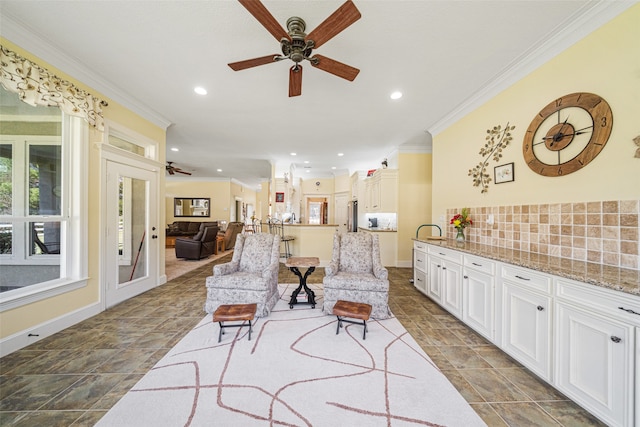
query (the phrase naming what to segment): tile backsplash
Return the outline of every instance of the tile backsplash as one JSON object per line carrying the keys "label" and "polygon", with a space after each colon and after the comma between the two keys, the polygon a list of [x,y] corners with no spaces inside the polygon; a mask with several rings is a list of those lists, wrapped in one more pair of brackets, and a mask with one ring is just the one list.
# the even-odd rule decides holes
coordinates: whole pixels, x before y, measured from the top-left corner
{"label": "tile backsplash", "polygon": [[[622,201],[609,201],[562,203],[483,207],[470,207],[470,214],[473,224],[465,229],[467,240],[471,242],[584,261],[638,270],[640,266],[639,222],[640,208],[640,200],[626,200]],[[455,238],[456,229],[447,223],[462,208],[447,209],[447,222],[445,226],[448,238]],[[487,224],[492,217],[494,224]]]}

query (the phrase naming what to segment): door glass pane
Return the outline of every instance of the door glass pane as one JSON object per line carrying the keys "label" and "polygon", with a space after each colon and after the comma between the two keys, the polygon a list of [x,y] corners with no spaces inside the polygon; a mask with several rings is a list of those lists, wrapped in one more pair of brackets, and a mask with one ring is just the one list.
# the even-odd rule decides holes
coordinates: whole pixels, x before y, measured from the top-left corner
{"label": "door glass pane", "polygon": [[147,276],[147,256],[146,227],[147,182],[139,179],[121,176],[119,180],[119,203],[118,254],[119,266],[118,283],[121,284]]}
{"label": "door glass pane", "polygon": [[29,215],[60,215],[61,209],[61,147],[58,145],[29,145]]}
{"label": "door glass pane", "polygon": [[13,164],[12,145],[8,144],[0,144],[0,215],[12,215],[12,180]]}

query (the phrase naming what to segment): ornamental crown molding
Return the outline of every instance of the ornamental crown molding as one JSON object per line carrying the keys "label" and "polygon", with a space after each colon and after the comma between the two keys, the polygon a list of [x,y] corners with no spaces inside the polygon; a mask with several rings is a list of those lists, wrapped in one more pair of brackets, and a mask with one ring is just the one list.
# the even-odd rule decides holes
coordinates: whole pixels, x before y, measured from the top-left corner
{"label": "ornamental crown molding", "polygon": [[588,2],[577,12],[570,16],[553,31],[551,35],[518,57],[513,62],[476,92],[442,118],[429,126],[426,130],[434,136],[445,130],[450,126],[487,102],[492,98],[518,81],[571,46],[608,22],[638,2],[631,0],[613,1],[601,0],[594,2]]}
{"label": "ornamental crown molding", "polygon": [[90,70],[79,62],[62,51],[57,47],[51,44],[39,35],[30,31],[27,26],[18,19],[3,11],[2,22],[0,29],[0,36],[15,44],[21,48],[27,51],[105,96],[122,105],[149,121],[165,130],[173,123],[153,109],[118,88],[94,70]]}

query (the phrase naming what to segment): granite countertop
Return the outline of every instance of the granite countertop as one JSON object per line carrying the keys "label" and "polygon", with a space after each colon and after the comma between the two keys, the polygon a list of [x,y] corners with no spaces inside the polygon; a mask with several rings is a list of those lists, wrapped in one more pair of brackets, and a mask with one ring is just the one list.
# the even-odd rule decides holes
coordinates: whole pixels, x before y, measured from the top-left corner
{"label": "granite countertop", "polygon": [[478,256],[515,265],[550,274],[622,292],[640,296],[640,271],[546,255],[526,252],[517,250],[467,242],[459,245],[454,239],[440,240],[417,239],[413,240]]}
{"label": "granite countertop", "polygon": [[397,232],[397,230],[396,229],[392,229],[375,227],[357,227],[360,229],[364,231],[375,232]]}

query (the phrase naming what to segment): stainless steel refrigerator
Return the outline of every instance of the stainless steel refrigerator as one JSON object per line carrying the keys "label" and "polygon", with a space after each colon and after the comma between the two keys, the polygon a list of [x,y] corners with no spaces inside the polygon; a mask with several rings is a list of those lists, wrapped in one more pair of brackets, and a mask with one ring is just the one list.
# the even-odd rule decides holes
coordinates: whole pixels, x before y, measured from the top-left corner
{"label": "stainless steel refrigerator", "polygon": [[347,231],[352,232],[358,232],[358,201],[356,200],[349,203],[348,210],[348,218]]}

